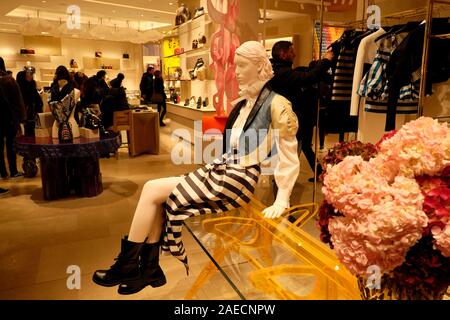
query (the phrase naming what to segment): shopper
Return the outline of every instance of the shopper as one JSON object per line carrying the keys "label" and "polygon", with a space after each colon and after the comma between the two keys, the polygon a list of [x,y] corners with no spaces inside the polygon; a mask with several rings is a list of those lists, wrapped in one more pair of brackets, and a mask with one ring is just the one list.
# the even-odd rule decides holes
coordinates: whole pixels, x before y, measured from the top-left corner
{"label": "shopper", "polygon": [[107,129],[113,125],[113,116],[115,111],[121,111],[129,109],[129,105],[127,99],[126,92],[124,87],[120,86],[119,88],[113,87],[110,89],[110,93],[103,100],[100,106],[101,112],[101,117],[103,126]]}
{"label": "shopper", "polygon": [[167,97],[165,93],[164,86],[164,81],[162,77],[162,74],[160,70],[158,70],[154,72],[155,79],[154,80],[154,88],[153,99],[156,104],[157,102],[158,110],[158,111],[160,115],[160,126],[164,127],[165,126],[166,126],[164,122],[163,122],[165,115],[167,111],[166,102]]}
{"label": "shopper", "polygon": [[102,101],[109,93],[109,87],[106,81],[107,77],[107,75],[106,71],[102,70],[101,70],[97,72],[96,77],[98,82],[98,86],[97,88],[99,95]]}
{"label": "shopper", "polygon": [[81,93],[81,101],[82,108],[85,108],[90,106],[91,105],[95,104],[100,105],[102,99],[99,93],[98,83],[97,78],[97,76],[93,76],[89,78],[88,78],[84,84]]}
{"label": "shopper", "polygon": [[154,68],[153,66],[149,66],[146,73],[144,73],[141,79],[140,85],[140,89],[142,98],[146,104],[150,104],[153,93],[153,76]]}
{"label": "shopper", "polygon": [[74,87],[82,92],[85,84],[88,79],[88,77],[82,72],[76,72],[74,75],[73,79],[74,81]]}
{"label": "shopper", "polygon": [[26,69],[26,71],[20,71],[17,75],[17,82],[21,90],[21,93],[24,101],[26,112],[26,121],[24,126],[25,132],[24,131],[25,136],[35,137],[35,130],[36,120],[37,114],[43,112],[43,102],[37,90],[36,83],[33,78],[33,69]]}
{"label": "shopper", "polygon": [[4,61],[0,56],[0,174],[2,178],[7,178],[8,175],[4,158],[4,145],[6,140],[7,157],[9,168],[10,178],[16,178],[21,177],[24,175],[18,172],[17,165],[16,154],[14,144],[19,128],[20,123],[25,121],[26,117],[26,113],[24,104],[20,89],[16,81],[12,76],[7,74]]}
{"label": "shopper", "polygon": [[[293,109],[299,120],[299,130],[297,134],[297,139],[301,145],[301,149],[304,153],[313,172],[315,165],[315,155],[312,149],[312,145],[313,130],[316,123],[317,115],[316,117],[317,103],[312,101],[310,95],[312,86],[317,85],[326,75],[331,66],[331,61],[334,57],[331,51],[326,53],[324,59],[318,62],[313,69],[307,70],[300,68],[292,68],[294,60],[296,56],[291,42],[287,41],[279,41],[272,47],[272,65],[274,72],[274,78],[269,82],[274,91],[286,97],[292,104]],[[322,168],[319,163],[317,169],[317,175],[320,176],[322,172]],[[308,181],[314,181],[313,177]]]}
{"label": "shopper", "polygon": [[122,87],[122,83],[125,78],[125,77],[123,73],[119,73],[116,78],[110,81],[110,84],[111,88],[118,88]]}

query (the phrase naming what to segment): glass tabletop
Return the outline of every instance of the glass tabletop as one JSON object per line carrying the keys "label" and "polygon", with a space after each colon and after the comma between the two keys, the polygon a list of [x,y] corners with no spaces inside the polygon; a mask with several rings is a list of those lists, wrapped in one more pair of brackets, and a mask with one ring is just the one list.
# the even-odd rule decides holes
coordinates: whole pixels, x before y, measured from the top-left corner
{"label": "glass tabletop", "polygon": [[293,207],[276,220],[264,219],[260,212],[265,208],[263,204],[255,199],[246,206],[226,213],[193,217],[185,220],[185,225],[211,261],[199,274],[191,290],[193,293],[209,283],[220,272],[242,299],[317,299],[321,300],[352,299],[360,299],[356,278],[350,274],[326,245],[302,230],[302,226],[315,215],[318,209],[317,204],[302,205]]}

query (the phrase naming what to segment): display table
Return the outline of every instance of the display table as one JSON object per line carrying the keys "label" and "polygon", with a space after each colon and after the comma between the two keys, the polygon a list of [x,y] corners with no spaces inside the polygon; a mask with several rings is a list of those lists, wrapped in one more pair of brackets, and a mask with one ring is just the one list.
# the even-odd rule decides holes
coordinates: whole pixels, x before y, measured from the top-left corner
{"label": "display table", "polygon": [[130,141],[130,150],[131,156],[134,156],[145,153],[155,154],[159,154],[160,148],[160,137],[159,116],[159,112],[145,111],[139,111],[133,110],[132,115],[130,133],[131,134]]}
{"label": "display table", "polygon": [[99,155],[113,153],[119,148],[121,142],[119,134],[115,134],[109,138],[97,139],[76,138],[72,143],[59,144],[58,140],[50,138],[19,137],[16,141],[17,153],[23,157],[35,159],[39,157],[41,170],[42,186],[44,199],[51,200],[68,197],[73,190],[78,197],[93,197],[99,195],[103,190],[99,161]]}
{"label": "display table", "polygon": [[306,222],[317,214],[318,204],[301,205],[293,207],[278,219],[265,219],[261,213],[265,206],[254,198],[248,205],[239,209],[216,215],[207,214],[185,219],[184,224],[207,255],[212,261],[200,273],[185,299],[196,299],[212,276],[220,272],[242,299],[261,299],[265,300],[276,299],[317,299],[321,300],[340,299],[360,299],[356,278],[340,263],[332,250],[302,229]]}

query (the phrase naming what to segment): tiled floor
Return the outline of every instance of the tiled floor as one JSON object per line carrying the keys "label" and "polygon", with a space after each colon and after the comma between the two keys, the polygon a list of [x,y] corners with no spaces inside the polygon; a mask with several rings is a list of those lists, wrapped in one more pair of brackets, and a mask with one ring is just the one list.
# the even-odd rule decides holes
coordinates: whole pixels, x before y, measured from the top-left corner
{"label": "tiled floor", "polygon": [[[191,274],[187,277],[183,265],[170,256],[161,256],[161,263],[168,280],[168,284],[158,289],[148,288],[135,295],[129,296],[121,296],[116,293],[117,288],[106,288],[95,285],[91,280],[92,272],[99,268],[109,267],[119,250],[121,236],[128,232],[135,207],[144,183],[150,179],[183,174],[194,169],[195,165],[174,166],[170,159],[171,142],[170,137],[170,128],[162,128],[162,143],[161,154],[157,156],[145,155],[130,159],[124,151],[118,161],[114,158],[101,160],[101,167],[105,192],[94,198],[76,198],[47,202],[42,199],[40,178],[11,180],[0,180],[0,186],[11,189],[11,194],[0,199],[0,273],[0,299],[183,299],[192,286],[201,269],[210,261],[189,233],[184,232],[184,240],[190,260]],[[239,298],[222,276],[218,272],[194,297],[201,299],[235,299]],[[301,173],[292,196],[292,204],[310,202],[312,198],[312,183],[304,182],[313,175],[302,157]],[[81,269],[81,290],[71,290],[67,289],[67,268],[73,264]],[[266,179],[261,179],[256,195],[259,199],[268,204],[273,200]],[[306,228],[311,234],[319,235],[312,222]]]}

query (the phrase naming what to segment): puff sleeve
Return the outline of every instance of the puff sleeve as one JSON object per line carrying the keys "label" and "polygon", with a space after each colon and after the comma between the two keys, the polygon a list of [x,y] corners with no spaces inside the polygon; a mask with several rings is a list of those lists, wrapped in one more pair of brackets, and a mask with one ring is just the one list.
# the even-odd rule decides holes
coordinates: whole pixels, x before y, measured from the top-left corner
{"label": "puff sleeve", "polygon": [[275,203],[286,208],[290,207],[289,202],[291,193],[297,179],[299,173],[300,165],[298,154],[298,144],[296,136],[299,126],[297,116],[293,111],[290,102],[281,96],[276,96],[273,101],[271,109],[272,121],[272,129],[274,129],[275,140],[279,158],[274,173],[275,180],[278,187],[278,191]]}

